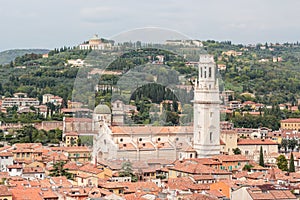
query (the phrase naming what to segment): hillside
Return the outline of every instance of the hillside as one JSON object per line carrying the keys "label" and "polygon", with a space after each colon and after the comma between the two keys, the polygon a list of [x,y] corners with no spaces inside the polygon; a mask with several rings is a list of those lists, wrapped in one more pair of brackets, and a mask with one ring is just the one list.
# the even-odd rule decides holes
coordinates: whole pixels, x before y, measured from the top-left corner
{"label": "hillside", "polygon": [[5,64],[7,64],[15,59],[16,57],[31,53],[38,54],[44,54],[49,52],[49,50],[45,49],[15,49],[11,50],[8,50],[0,52],[0,65]]}

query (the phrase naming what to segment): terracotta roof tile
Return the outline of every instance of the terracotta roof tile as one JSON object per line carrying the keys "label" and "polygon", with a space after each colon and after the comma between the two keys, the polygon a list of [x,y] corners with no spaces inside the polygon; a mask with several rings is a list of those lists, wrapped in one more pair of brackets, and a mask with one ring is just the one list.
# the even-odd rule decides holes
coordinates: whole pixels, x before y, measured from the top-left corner
{"label": "terracotta roof tile", "polygon": [[282,123],[300,123],[300,118],[288,118],[290,119],[286,119],[279,121]]}
{"label": "terracotta roof tile", "polygon": [[265,139],[267,140],[259,139],[239,139],[238,141],[238,145],[277,145],[277,143],[271,140]]}
{"label": "terracotta roof tile", "polygon": [[102,172],[104,171],[100,169],[99,169],[92,164],[86,164],[84,165],[78,169],[79,173],[81,171],[97,175],[98,174]]}
{"label": "terracotta roof tile", "polygon": [[70,117],[72,118],[65,118],[65,122],[83,122],[92,123],[92,119],[88,118],[74,118]]}
{"label": "terracotta roof tile", "polygon": [[0,197],[9,196],[13,195],[12,194],[12,192],[8,190],[8,187],[3,185],[0,185]]}

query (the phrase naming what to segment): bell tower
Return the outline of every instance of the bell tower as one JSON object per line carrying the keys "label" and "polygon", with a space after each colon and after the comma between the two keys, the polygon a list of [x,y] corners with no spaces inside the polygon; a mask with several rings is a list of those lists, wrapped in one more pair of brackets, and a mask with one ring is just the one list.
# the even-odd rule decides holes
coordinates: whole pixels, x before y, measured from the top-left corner
{"label": "bell tower", "polygon": [[208,157],[220,154],[220,103],[218,81],[216,77],[216,66],[214,61],[213,56],[206,54],[200,55],[198,68],[199,72],[198,76],[198,80],[195,81],[194,92],[194,148],[197,153],[197,157]]}

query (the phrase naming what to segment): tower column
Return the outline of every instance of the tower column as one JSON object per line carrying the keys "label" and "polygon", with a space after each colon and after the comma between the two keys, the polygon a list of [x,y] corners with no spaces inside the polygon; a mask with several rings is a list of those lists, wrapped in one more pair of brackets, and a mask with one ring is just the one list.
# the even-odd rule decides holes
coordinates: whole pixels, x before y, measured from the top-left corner
{"label": "tower column", "polygon": [[199,68],[198,82],[195,84],[194,95],[194,148],[197,152],[197,157],[208,157],[220,154],[220,106],[219,91],[218,82],[216,78],[216,66],[213,59],[213,56],[207,54],[203,55],[200,55],[199,64],[198,66]]}

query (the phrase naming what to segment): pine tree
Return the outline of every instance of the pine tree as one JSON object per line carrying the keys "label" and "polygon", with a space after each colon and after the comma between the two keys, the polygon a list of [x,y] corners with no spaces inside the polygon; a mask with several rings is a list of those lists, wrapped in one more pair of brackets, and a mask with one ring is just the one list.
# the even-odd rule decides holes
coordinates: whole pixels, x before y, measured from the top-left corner
{"label": "pine tree", "polygon": [[293,153],[291,153],[289,167],[289,172],[295,172],[295,168],[294,161]]}
{"label": "pine tree", "polygon": [[260,166],[264,167],[264,163],[263,150],[261,145],[260,150],[259,164]]}

